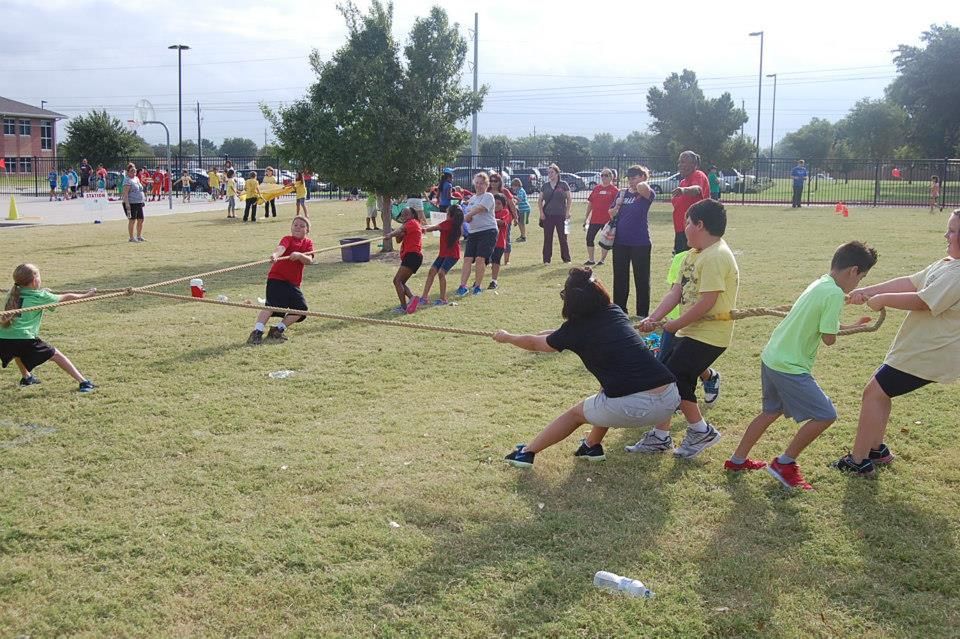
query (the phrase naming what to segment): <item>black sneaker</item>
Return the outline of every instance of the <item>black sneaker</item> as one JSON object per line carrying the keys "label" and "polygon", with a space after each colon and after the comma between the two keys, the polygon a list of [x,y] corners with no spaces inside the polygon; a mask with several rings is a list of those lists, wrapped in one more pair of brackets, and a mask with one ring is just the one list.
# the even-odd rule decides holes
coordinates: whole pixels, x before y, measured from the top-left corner
{"label": "black sneaker", "polygon": [[27,376],[22,378],[19,382],[19,387],[22,388],[28,387],[28,386],[40,384],[42,382],[35,376],[31,374]]}
{"label": "black sneaker", "polygon": [[588,260],[584,262],[584,266],[591,266],[596,265],[596,262],[592,260]]}
{"label": "black sneaker", "polygon": [[597,444],[593,446],[588,446],[585,439],[581,439],[580,447],[575,451],[574,456],[580,458],[584,458],[589,461],[594,462],[604,461],[606,458],[602,444]]}
{"label": "black sneaker", "polygon": [[536,453],[528,452],[521,452],[525,444],[518,444],[512,452],[505,457],[505,461],[512,466],[520,468],[532,468],[535,456]]}
{"label": "black sneaker", "polygon": [[848,454],[830,465],[833,468],[841,472],[852,474],[863,477],[873,477],[876,473],[874,464],[869,458],[860,463],[855,462],[851,455]]}
{"label": "black sneaker", "polygon": [[280,331],[277,327],[271,327],[268,332],[266,338],[269,340],[280,342],[285,342],[288,338],[284,335],[284,331]]}
{"label": "black sneaker", "polygon": [[253,330],[249,336],[246,343],[249,345],[261,345],[263,337],[263,332],[259,330]]}
{"label": "black sneaker", "polygon": [[83,393],[88,393],[92,392],[96,387],[90,380],[85,380],[79,383],[78,392]]}
{"label": "black sneaker", "polygon": [[487,289],[490,290],[495,290],[498,288],[498,284],[496,280],[492,280],[488,285]]}
{"label": "black sneaker", "polygon": [[875,465],[885,465],[894,462],[895,456],[886,444],[882,443],[878,449],[871,449],[868,458]]}

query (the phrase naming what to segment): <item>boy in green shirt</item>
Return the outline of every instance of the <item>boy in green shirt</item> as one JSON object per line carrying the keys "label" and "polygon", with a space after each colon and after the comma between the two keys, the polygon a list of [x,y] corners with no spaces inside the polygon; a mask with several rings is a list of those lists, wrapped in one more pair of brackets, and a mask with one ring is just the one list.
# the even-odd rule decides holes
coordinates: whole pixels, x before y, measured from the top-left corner
{"label": "boy in green shirt", "polygon": [[[764,468],[788,489],[812,490],[812,486],[804,479],[795,460],[804,449],[835,421],[837,414],[832,402],[819,386],[811,373],[819,344],[834,345],[839,329],[847,327],[840,324],[840,317],[847,293],[855,289],[877,261],[876,249],[855,241],[839,246],[832,259],[830,273],[811,283],[793,305],[791,311],[773,332],[761,355],[762,410],[747,428],[737,449],[724,466],[728,471],[758,470]],[[783,454],[768,464],[746,457],[767,428],[782,415],[792,418],[798,423],[804,422]],[[870,319],[862,317],[861,324]]]}

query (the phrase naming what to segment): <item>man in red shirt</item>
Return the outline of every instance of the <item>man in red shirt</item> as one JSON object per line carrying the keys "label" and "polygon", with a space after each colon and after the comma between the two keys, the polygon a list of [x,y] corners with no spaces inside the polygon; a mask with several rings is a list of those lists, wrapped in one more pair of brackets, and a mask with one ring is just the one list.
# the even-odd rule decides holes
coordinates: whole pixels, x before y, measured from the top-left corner
{"label": "man in red shirt", "polygon": [[681,179],[679,185],[672,193],[671,202],[674,208],[673,215],[675,234],[674,254],[689,250],[684,230],[686,223],[686,213],[691,206],[701,200],[710,198],[709,178],[700,169],[700,156],[689,149],[681,153],[678,160],[678,169]]}

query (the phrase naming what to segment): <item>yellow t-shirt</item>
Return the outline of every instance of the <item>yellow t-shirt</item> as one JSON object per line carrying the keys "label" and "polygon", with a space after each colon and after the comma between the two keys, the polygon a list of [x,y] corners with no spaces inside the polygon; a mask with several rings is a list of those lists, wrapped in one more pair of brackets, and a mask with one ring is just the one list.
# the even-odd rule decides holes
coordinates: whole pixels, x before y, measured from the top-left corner
{"label": "yellow t-shirt", "polygon": [[273,175],[265,175],[263,182],[265,184],[277,184],[277,180],[275,176]]}
{"label": "yellow t-shirt", "polygon": [[236,178],[226,178],[226,195],[229,197],[236,197]]}
{"label": "yellow t-shirt", "polygon": [[923,379],[946,384],[960,379],[960,260],[944,258],[910,277],[920,297],[929,307],[929,311],[909,311],[896,336],[884,363],[899,370]]}
{"label": "yellow t-shirt", "polygon": [[220,183],[219,176],[216,171],[208,171],[208,179],[210,187],[213,188],[219,189]]}
{"label": "yellow t-shirt", "polygon": [[295,190],[297,199],[306,199],[306,184],[302,181],[295,181]]}
{"label": "yellow t-shirt", "polygon": [[259,184],[255,178],[246,178],[244,185],[244,189],[245,199],[254,198],[259,197]]}
{"label": "yellow t-shirt", "polygon": [[[681,306],[683,314],[699,300],[702,293],[720,291],[717,301],[707,314],[714,315],[726,313],[735,308],[738,293],[739,277],[738,267],[734,255],[724,240],[720,240],[703,250],[691,249],[683,263],[680,274],[680,282],[682,286]],[[713,320],[701,319],[678,331],[677,336],[688,337],[717,347],[726,348],[731,344],[734,327],[734,322],[725,320]]]}

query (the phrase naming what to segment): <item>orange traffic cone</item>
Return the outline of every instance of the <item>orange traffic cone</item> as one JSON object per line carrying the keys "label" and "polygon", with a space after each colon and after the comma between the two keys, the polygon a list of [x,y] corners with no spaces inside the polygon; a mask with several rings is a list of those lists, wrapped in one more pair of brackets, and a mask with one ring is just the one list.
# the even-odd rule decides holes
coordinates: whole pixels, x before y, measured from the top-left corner
{"label": "orange traffic cone", "polygon": [[836,206],[835,207],[835,213],[840,214],[842,213],[845,206],[843,202],[837,202]]}
{"label": "orange traffic cone", "polygon": [[845,204],[842,208],[842,213],[843,217],[849,217],[849,211],[846,205]]}

